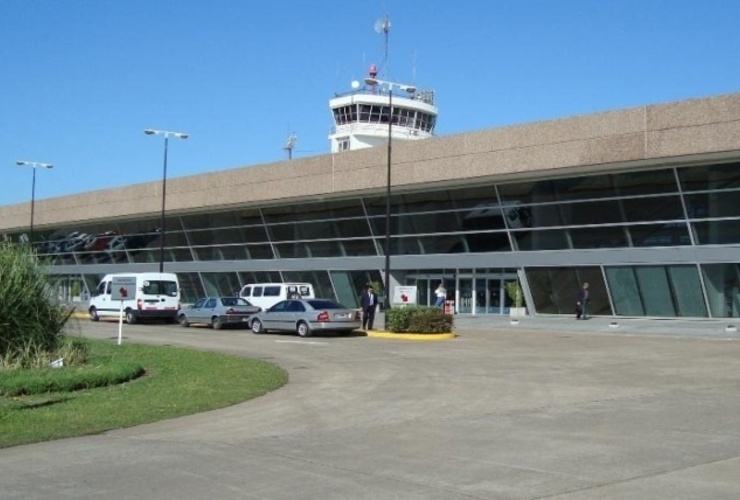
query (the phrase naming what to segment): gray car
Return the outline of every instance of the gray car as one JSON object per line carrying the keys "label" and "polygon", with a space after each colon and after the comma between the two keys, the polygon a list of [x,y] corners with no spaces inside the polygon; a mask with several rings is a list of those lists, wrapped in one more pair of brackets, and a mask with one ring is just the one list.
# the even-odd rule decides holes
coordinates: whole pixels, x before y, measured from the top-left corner
{"label": "gray car", "polygon": [[305,337],[317,332],[343,332],[348,333],[361,327],[361,316],[358,309],[348,308],[341,304],[329,299],[289,299],[277,303],[265,311],[255,314],[250,320],[251,329],[255,333],[261,333],[269,331],[296,332],[300,337]]}
{"label": "gray car", "polygon": [[178,320],[181,326],[187,327],[195,323],[211,325],[214,329],[220,329],[226,325],[231,325],[245,327],[249,327],[249,320],[252,315],[261,311],[261,308],[253,305],[245,299],[230,296],[228,297],[204,297],[197,300],[195,304],[187,308],[180,310],[178,314]]}

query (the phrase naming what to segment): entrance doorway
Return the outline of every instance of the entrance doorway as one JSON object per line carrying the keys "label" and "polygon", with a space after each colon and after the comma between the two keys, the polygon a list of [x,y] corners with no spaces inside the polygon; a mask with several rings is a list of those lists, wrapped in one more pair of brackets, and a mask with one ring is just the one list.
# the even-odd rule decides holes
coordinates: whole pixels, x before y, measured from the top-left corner
{"label": "entrance doorway", "polygon": [[505,283],[517,279],[517,273],[507,270],[507,272],[481,274],[469,273],[456,275],[448,274],[441,275],[407,276],[407,284],[417,287],[417,304],[421,306],[433,306],[436,298],[434,291],[441,281],[447,291],[448,300],[455,300],[455,312],[461,314],[508,314],[513,302],[506,292]]}

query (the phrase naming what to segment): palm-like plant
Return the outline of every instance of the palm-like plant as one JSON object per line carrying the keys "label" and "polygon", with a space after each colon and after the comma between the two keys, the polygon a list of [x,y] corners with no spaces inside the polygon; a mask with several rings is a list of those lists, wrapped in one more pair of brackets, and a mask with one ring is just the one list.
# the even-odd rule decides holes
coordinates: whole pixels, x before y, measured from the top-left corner
{"label": "palm-like plant", "polygon": [[64,305],[53,297],[49,276],[41,270],[35,251],[29,246],[7,242],[0,242],[0,366],[28,366],[40,357],[47,358],[59,349],[65,340],[64,329],[71,313]]}

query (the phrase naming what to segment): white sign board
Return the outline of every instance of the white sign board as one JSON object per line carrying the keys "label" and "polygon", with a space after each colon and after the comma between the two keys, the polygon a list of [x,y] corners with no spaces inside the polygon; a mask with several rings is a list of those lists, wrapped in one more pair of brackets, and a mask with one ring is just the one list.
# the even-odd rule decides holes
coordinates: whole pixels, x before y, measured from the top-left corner
{"label": "white sign board", "polygon": [[130,277],[113,277],[111,284],[111,300],[115,301],[118,300],[130,300],[135,298],[136,290],[136,279],[135,275]]}
{"label": "white sign board", "polygon": [[392,302],[392,306],[405,305],[417,305],[417,286],[396,286],[393,291]]}

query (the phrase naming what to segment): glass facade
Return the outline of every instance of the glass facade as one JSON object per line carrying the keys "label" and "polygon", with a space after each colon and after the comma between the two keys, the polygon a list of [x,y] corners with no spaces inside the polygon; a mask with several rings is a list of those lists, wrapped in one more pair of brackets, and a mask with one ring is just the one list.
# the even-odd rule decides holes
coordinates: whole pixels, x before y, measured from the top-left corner
{"label": "glass facade", "polygon": [[[740,256],[735,245],[740,244],[740,163],[728,163],[683,167],[667,167],[620,173],[502,183],[391,194],[390,253],[392,257],[392,284],[418,286],[417,302],[424,304],[440,280],[444,283],[459,313],[506,313],[511,305],[505,295],[505,282],[518,278],[523,286],[529,312],[540,314],[573,314],[577,291],[583,282],[590,282],[592,315],[667,317],[740,317]],[[202,294],[231,294],[248,282],[295,281],[313,283],[319,293],[355,307],[360,288],[369,281],[382,281],[386,229],[386,198],[374,196],[183,215],[167,215],[163,258],[169,271],[175,264],[180,275],[185,301],[192,302]],[[59,275],[60,283],[82,283],[89,292],[102,274],[159,262],[162,232],[158,214],[149,219],[69,226],[35,231],[37,252],[51,263],[51,273]],[[697,249],[711,248],[723,257],[704,261],[697,257]],[[21,233],[4,235],[21,242]]]}

